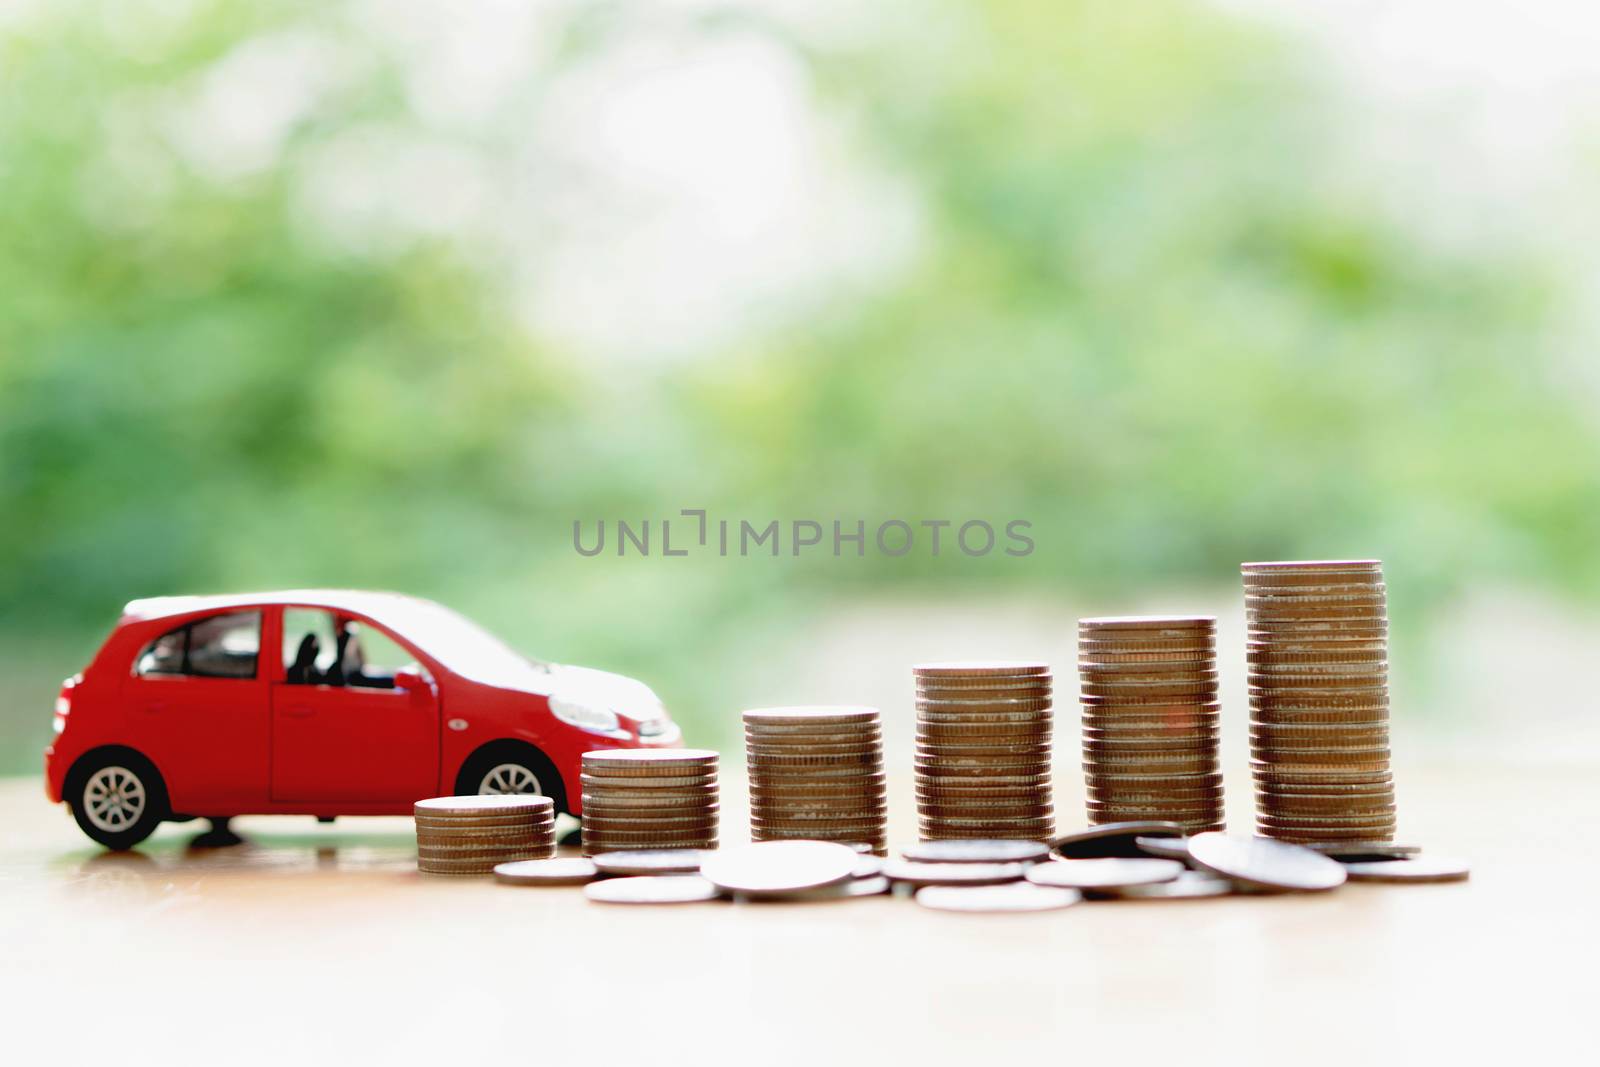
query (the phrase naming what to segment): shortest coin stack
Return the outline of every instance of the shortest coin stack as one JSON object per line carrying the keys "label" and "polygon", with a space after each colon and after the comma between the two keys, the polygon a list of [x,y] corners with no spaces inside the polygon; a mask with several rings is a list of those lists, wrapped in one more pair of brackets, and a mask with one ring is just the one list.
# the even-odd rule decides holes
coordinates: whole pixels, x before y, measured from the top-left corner
{"label": "shortest coin stack", "polygon": [[705,749],[618,749],[586,752],[582,757],[582,835],[584,854],[651,849],[715,849],[718,844],[719,804],[718,753]]}
{"label": "shortest coin stack", "polygon": [[532,795],[472,795],[421,800],[414,805],[419,871],[430,874],[475,875],[491,874],[497,864],[513,861],[551,858],[555,851],[554,809],[551,798]]}
{"label": "shortest coin stack", "polygon": [[886,853],[886,793],[879,710],[872,707],[795,707],[747,710],[744,715],[750,790],[752,839],[758,842],[796,838],[847,843],[866,843],[877,856]]}

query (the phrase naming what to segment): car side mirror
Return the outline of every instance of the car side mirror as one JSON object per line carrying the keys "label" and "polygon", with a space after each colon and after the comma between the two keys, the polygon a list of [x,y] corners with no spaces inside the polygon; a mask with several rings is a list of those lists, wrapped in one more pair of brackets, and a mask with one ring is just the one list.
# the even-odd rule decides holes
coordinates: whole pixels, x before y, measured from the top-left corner
{"label": "car side mirror", "polygon": [[415,701],[422,701],[433,696],[433,688],[431,683],[420,671],[412,669],[403,669],[396,671],[394,677],[394,686],[396,690],[404,691]]}

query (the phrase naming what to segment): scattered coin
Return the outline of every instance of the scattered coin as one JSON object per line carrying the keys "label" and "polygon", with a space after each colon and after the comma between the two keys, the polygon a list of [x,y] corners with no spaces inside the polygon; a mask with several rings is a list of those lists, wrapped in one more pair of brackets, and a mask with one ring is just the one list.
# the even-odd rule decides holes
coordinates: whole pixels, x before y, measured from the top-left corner
{"label": "scattered coin", "polygon": [[1336,888],[1346,880],[1346,870],[1341,864],[1317,852],[1288,842],[1261,837],[1249,838],[1208,831],[1191,838],[1189,842],[1190,858],[1198,865],[1219,875],[1259,889],[1291,891],[1318,891]]}
{"label": "scattered coin", "polygon": [[851,878],[843,882],[811,889],[754,895],[744,894],[734,894],[735,901],[760,903],[777,902],[813,902],[830,901],[880,895],[888,892],[891,886],[889,879],[881,875]]}
{"label": "scattered coin", "polygon": [[1204,898],[1230,895],[1236,891],[1234,884],[1229,880],[1204,871],[1186,870],[1172,881],[1088,891],[1088,895],[1096,899],[1137,900],[1172,900]]}
{"label": "scattered coin", "polygon": [[599,853],[592,857],[592,863],[599,872],[609,875],[693,874],[699,872],[703,853],[700,849],[642,849],[616,852]]}
{"label": "scattered coin", "polygon": [[1426,883],[1464,881],[1470,877],[1470,867],[1460,860],[1422,855],[1407,858],[1354,861],[1346,860],[1343,864],[1349,880],[1361,882]]}
{"label": "scattered coin", "polygon": [[1155,857],[1185,861],[1189,858],[1187,837],[1166,837],[1142,836],[1135,838],[1135,844],[1139,850]]}
{"label": "scattered coin", "polygon": [[891,859],[884,863],[884,874],[894,882],[912,885],[976,885],[997,884],[1022,880],[1027,867],[1021,862],[999,863],[933,863]]}
{"label": "scattered coin", "polygon": [[589,883],[584,888],[584,894],[590,901],[620,904],[667,904],[688,903],[715,900],[720,894],[716,886],[704,878],[692,875],[659,875],[649,876],[613,878]]}
{"label": "scattered coin", "polygon": [[1160,820],[1107,822],[1070,834],[1058,837],[1050,844],[1053,854],[1065,859],[1100,858],[1139,858],[1146,855],[1137,845],[1137,839],[1142,836],[1153,837],[1167,836],[1180,838],[1184,836],[1183,826],[1175,822]]}
{"label": "scattered coin", "polygon": [[1118,888],[1171,881],[1185,872],[1184,864],[1175,860],[1154,858],[1138,859],[1103,858],[1095,859],[1056,860],[1031,866],[1024,877],[1036,885],[1084,889]]}
{"label": "scattered coin", "polygon": [[988,863],[1031,862],[1047,859],[1050,847],[1042,842],[1013,839],[952,839],[920,842],[902,849],[902,857],[908,861],[943,863]]}
{"label": "scattered coin", "polygon": [[936,910],[972,913],[1029,912],[1056,910],[1078,904],[1083,895],[1074,889],[1047,887],[1021,882],[1008,884],[977,886],[927,885],[916,892],[915,899],[918,904]]}
{"label": "scattered coin", "polygon": [[1303,842],[1304,846],[1342,861],[1381,860],[1413,857],[1422,851],[1419,846],[1384,842],[1351,840],[1330,842]]}
{"label": "scattered coin", "polygon": [[597,869],[590,860],[576,857],[563,857],[550,859],[528,860],[501,863],[492,868],[496,881],[514,885],[557,886],[577,885],[593,881],[597,876]]}
{"label": "scattered coin", "polygon": [[845,844],[812,840],[779,840],[734,847],[708,855],[702,861],[701,871],[706,878],[724,890],[752,895],[770,892],[788,892],[831,884],[851,877],[859,855]]}

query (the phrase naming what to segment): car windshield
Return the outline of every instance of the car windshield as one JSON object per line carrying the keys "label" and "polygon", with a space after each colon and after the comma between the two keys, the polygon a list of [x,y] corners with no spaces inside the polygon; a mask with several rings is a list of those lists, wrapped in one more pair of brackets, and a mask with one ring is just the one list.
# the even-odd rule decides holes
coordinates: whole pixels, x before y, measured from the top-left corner
{"label": "car windshield", "polygon": [[456,674],[489,684],[508,685],[532,675],[543,675],[549,672],[550,664],[520,654],[491,633],[464,617],[438,604],[419,600],[408,601],[397,611],[383,613],[399,634],[410,639]]}

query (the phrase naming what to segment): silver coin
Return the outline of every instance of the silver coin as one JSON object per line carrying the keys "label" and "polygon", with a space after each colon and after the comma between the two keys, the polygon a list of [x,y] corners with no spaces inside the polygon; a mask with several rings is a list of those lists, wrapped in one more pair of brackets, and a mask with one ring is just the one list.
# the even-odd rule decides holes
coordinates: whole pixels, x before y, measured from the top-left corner
{"label": "silver coin", "polygon": [[1201,867],[1250,887],[1267,890],[1296,891],[1320,891],[1336,888],[1347,880],[1345,868],[1336,861],[1302,846],[1267,838],[1234,836],[1221,832],[1204,832],[1189,839],[1190,858]]}
{"label": "silver coin", "polygon": [[1062,909],[1077,904],[1082,900],[1082,894],[1075,889],[1040,886],[1025,882],[1015,882],[1008,884],[977,886],[951,886],[933,885],[917,890],[915,897],[917,903],[929,909],[969,913],[1032,912]]}
{"label": "silver coin", "polygon": [[954,838],[919,842],[903,849],[901,854],[904,859],[915,862],[946,863],[994,863],[1027,862],[1043,860],[1049,856],[1049,846],[1041,842],[1009,839],[977,838]]}
{"label": "silver coin", "polygon": [[718,888],[705,878],[692,875],[658,875],[650,876],[613,878],[589,883],[584,888],[585,897],[594,902],[621,904],[675,904],[716,900],[720,894]]}
{"label": "silver coin", "polygon": [[1422,852],[1419,846],[1377,841],[1336,841],[1332,842],[1308,842],[1303,846],[1345,862],[1408,858]]}
{"label": "silver coin", "polygon": [[764,842],[734,847],[705,855],[700,871],[711,882],[727,891],[749,894],[802,890],[841,882],[851,877],[859,858],[858,852],[846,845],[814,840],[798,839]]}
{"label": "silver coin", "polygon": [[1388,859],[1358,862],[1345,861],[1344,868],[1351,882],[1425,883],[1464,881],[1469,878],[1470,868],[1465,862],[1448,858],[1423,855],[1410,858]]}
{"label": "silver coin", "polygon": [[1023,863],[931,863],[906,860],[889,860],[884,863],[883,871],[892,881],[909,885],[985,885],[1019,881],[1023,878],[1026,868]]}
{"label": "silver coin", "polygon": [[499,882],[516,885],[576,885],[592,881],[598,874],[596,867],[590,860],[576,857],[564,857],[549,859],[513,861],[499,864],[494,867],[494,877]]}
{"label": "silver coin", "polygon": [[603,852],[591,857],[594,866],[599,872],[610,875],[646,875],[693,874],[699,871],[704,851],[696,849],[645,849],[629,851]]}
{"label": "silver coin", "polygon": [[1164,837],[1142,836],[1135,839],[1135,844],[1140,851],[1161,858],[1185,861],[1189,858],[1187,837]]}
{"label": "silver coin", "polygon": [[876,877],[882,874],[884,860],[874,854],[858,854],[856,864],[852,871],[852,878],[857,879]]}
{"label": "silver coin", "polygon": [[1089,896],[1096,899],[1163,900],[1196,899],[1229,895],[1236,891],[1235,885],[1230,880],[1202,871],[1186,870],[1172,881],[1107,889],[1098,889],[1087,892]]}
{"label": "silver coin", "polygon": [[1152,858],[1135,859],[1115,858],[1055,860],[1030,867],[1025,876],[1026,880],[1036,885],[1082,889],[1117,888],[1173,881],[1185,871],[1184,864],[1175,860]]}
{"label": "silver coin", "polygon": [[1053,840],[1051,849],[1054,854],[1065,859],[1106,858],[1139,858],[1146,854],[1136,845],[1136,838],[1143,836],[1157,837],[1161,836],[1184,837],[1184,827],[1176,822],[1152,820],[1103,823],[1075,833],[1059,836]]}
{"label": "silver coin", "polygon": [[890,880],[880,875],[852,878],[846,881],[812,889],[789,892],[752,895],[746,894],[734,894],[734,900],[743,902],[764,903],[829,901],[881,895],[890,891]]}

